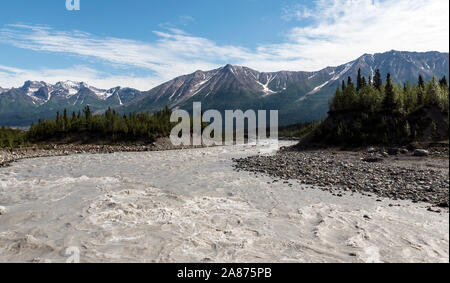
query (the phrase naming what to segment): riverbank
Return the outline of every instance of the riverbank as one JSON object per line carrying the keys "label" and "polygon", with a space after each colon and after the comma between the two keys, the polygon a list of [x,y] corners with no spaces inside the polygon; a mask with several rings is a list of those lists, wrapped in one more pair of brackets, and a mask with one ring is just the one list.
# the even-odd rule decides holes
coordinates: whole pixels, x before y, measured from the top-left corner
{"label": "riverbank", "polygon": [[183,146],[174,146],[168,137],[156,139],[158,140],[152,144],[144,145],[107,145],[85,144],[51,144],[43,146],[36,146],[21,148],[17,148],[12,150],[0,149],[0,168],[9,166],[13,163],[20,160],[27,159],[45,157],[67,156],[67,155],[91,153],[92,154],[102,154],[120,152],[138,152],[159,151],[198,148],[199,147]]}
{"label": "riverbank", "polygon": [[420,151],[415,152],[391,152],[392,156],[383,151],[379,152],[372,148],[367,152],[356,152],[325,150],[299,151],[294,148],[287,148],[272,156],[254,156],[235,160],[234,166],[236,170],[243,170],[271,176],[275,182],[296,179],[302,184],[314,186],[322,190],[327,191],[337,196],[341,196],[345,193],[361,193],[370,196],[374,195],[383,198],[389,198],[393,200],[410,200],[415,203],[424,202],[433,206],[428,209],[438,212],[449,207],[449,165],[448,154],[442,153],[426,156],[414,156],[420,155]]}

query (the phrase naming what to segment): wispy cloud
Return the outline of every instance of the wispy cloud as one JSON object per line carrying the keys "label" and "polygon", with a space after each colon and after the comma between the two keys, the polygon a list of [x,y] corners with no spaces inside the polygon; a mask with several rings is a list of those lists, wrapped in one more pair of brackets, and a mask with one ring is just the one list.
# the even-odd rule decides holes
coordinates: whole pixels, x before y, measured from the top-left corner
{"label": "wispy cloud", "polygon": [[190,23],[194,22],[195,20],[195,18],[189,15],[183,15],[179,17],[179,19],[182,25],[186,26],[187,25]]}
{"label": "wispy cloud", "polygon": [[[7,43],[20,48],[37,51],[53,52],[96,59],[119,68],[137,67],[151,71],[155,74],[148,78],[131,78],[128,82],[124,75],[124,85],[145,88],[149,88],[160,82],[200,69],[211,69],[226,63],[238,64],[265,71],[290,70],[301,70],[312,71],[331,65],[338,65],[352,60],[364,53],[373,53],[391,50],[429,51],[433,50],[449,52],[449,4],[447,0],[385,0],[381,1],[365,0],[316,0],[313,9],[295,5],[290,11],[284,10],[281,16],[291,20],[308,18],[309,25],[302,22],[302,26],[295,27],[285,33],[285,39],[282,43],[262,44],[251,49],[234,45],[220,45],[209,39],[192,35],[182,30],[168,27],[153,32],[159,37],[153,42],[148,42],[110,37],[100,37],[81,31],[59,31],[46,26],[12,25],[0,29],[0,42]],[[118,77],[112,76],[106,81],[105,74],[91,72],[92,78],[85,79],[91,83],[103,77],[105,83]],[[3,78],[0,85],[8,86],[8,80]],[[140,81],[149,79],[146,84]],[[9,79],[14,80],[11,74]],[[114,82],[111,86],[119,84]],[[53,74],[58,74],[56,69]]]}
{"label": "wispy cloud", "polygon": [[209,69],[214,68],[226,61],[240,59],[248,53],[243,48],[232,46],[219,46],[207,39],[188,35],[184,31],[172,28],[165,31],[154,31],[159,38],[155,43],[147,43],[139,41],[112,37],[102,38],[80,31],[59,31],[43,26],[36,26],[12,25],[0,30],[0,42],[8,43],[16,47],[30,50],[60,53],[75,56],[94,58],[113,65],[118,68],[122,67],[126,68],[135,67],[150,70],[155,73],[154,77],[160,81],[166,80],[182,74],[200,69]]}
{"label": "wispy cloud", "polygon": [[[279,67],[312,70],[331,65],[335,65],[350,61],[365,53],[374,53],[387,51],[392,49],[410,51],[434,51],[449,52],[449,2],[445,0],[425,0],[421,1],[407,0],[386,1],[358,0],[349,1],[341,0],[317,0],[313,10],[308,11],[308,16],[313,24],[291,29],[287,34],[288,39],[284,43],[263,45],[259,46],[256,53],[270,59],[260,61],[250,58],[246,63],[250,65],[258,65],[263,68],[272,69],[280,62]],[[302,9],[298,15],[303,15]]]}
{"label": "wispy cloud", "polygon": [[298,4],[294,4],[296,5],[287,5],[282,8],[282,16],[281,18],[286,21],[297,20],[301,20],[310,18],[314,16],[314,11],[304,5]]}

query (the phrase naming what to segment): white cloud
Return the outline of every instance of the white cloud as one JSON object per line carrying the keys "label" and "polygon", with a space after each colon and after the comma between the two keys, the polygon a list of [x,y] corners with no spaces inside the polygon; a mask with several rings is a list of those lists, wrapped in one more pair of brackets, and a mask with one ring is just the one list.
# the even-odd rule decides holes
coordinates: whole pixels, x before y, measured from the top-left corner
{"label": "white cloud", "polygon": [[288,40],[284,43],[263,45],[259,46],[255,57],[250,57],[244,63],[250,66],[255,66],[268,70],[280,69],[313,71],[328,66],[338,65],[352,60],[365,53],[385,52],[393,49],[405,51],[434,51],[449,52],[449,2],[445,0],[425,0],[421,1],[409,0],[384,1],[358,0],[349,1],[341,0],[318,0],[312,13],[313,25],[294,28],[287,33]]}
{"label": "white cloud", "polygon": [[[91,84],[111,81],[112,86],[120,84],[133,87],[148,89],[165,80],[200,69],[212,69],[226,63],[244,65],[261,71],[295,70],[315,71],[327,66],[343,64],[356,58],[364,53],[376,53],[390,50],[427,51],[434,50],[444,52],[449,51],[449,2],[445,0],[386,0],[382,1],[362,0],[317,0],[313,9],[297,6],[297,10],[289,11],[291,19],[310,19],[310,25],[296,27],[286,32],[286,38],[283,42],[275,44],[263,44],[251,49],[240,46],[220,45],[209,39],[191,35],[181,30],[172,28],[154,32],[159,38],[153,43],[110,37],[104,38],[80,31],[58,31],[46,26],[11,25],[0,30],[0,41],[21,48],[38,51],[55,52],[90,58],[97,58],[116,67],[136,67],[150,70],[156,74],[148,78],[121,77],[109,76],[95,72],[85,72],[93,77],[86,77],[86,81]],[[46,70],[55,76],[74,80],[68,75],[76,75],[76,72],[57,73],[62,70]],[[10,75],[8,80],[3,78],[0,85],[11,86],[14,76]],[[29,73],[38,76],[42,71]],[[282,17],[289,15],[284,11]]]}

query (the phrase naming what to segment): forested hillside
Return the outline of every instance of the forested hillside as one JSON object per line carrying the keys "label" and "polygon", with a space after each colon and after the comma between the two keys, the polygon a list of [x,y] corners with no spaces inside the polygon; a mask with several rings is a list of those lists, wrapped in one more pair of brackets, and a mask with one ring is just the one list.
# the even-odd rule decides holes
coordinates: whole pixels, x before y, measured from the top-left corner
{"label": "forested hillside", "polygon": [[383,84],[381,73],[377,70],[373,78],[366,78],[359,73],[354,84],[352,78],[348,77],[347,82],[342,81],[342,86],[336,90],[334,97],[330,103],[329,115],[322,125],[304,140],[302,144],[317,144],[355,146],[373,144],[405,144],[415,141],[421,141],[428,142],[448,139],[449,130],[449,92],[446,76],[439,80],[434,77],[426,83],[420,75],[416,84],[395,85],[388,73]]}

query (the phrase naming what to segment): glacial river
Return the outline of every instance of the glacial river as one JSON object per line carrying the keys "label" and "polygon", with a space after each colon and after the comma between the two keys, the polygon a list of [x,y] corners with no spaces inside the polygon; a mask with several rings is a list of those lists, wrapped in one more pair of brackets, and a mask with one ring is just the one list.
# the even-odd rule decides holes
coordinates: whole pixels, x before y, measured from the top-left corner
{"label": "glacial river", "polygon": [[[245,172],[235,172],[232,167],[232,158],[258,154],[260,150],[252,145],[191,150],[139,153],[120,153],[104,155],[81,155],[23,160],[8,168],[0,168],[0,206],[6,207],[6,213],[0,216],[0,262],[64,262],[78,259],[82,262],[360,262],[449,262],[449,214],[428,212],[423,204],[385,200],[377,202],[375,198],[358,195],[338,197],[314,188],[303,186],[294,181],[273,183],[272,178]],[[401,203],[400,207],[388,205]]]}

